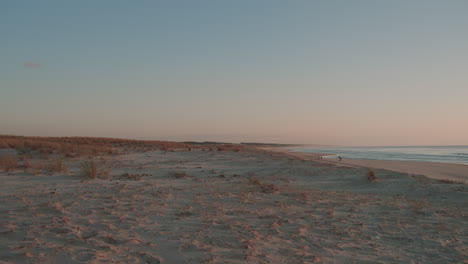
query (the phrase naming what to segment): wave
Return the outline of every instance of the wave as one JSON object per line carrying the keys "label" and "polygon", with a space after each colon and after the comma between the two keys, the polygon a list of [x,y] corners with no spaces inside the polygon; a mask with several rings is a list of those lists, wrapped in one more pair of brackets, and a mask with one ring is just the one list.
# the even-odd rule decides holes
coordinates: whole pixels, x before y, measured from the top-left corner
{"label": "wave", "polygon": [[467,156],[468,158],[468,153],[452,153],[452,155],[463,156]]}

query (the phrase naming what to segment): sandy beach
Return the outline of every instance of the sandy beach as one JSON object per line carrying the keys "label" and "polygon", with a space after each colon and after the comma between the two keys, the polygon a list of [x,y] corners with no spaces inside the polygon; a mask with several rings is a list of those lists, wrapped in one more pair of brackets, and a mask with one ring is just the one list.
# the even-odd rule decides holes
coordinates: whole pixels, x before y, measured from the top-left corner
{"label": "sandy beach", "polygon": [[422,176],[379,169],[375,169],[376,181],[370,181],[365,177],[367,170],[354,165],[337,166],[283,153],[252,149],[237,151],[204,151],[197,149],[173,151],[135,151],[117,155],[103,155],[98,158],[100,166],[105,166],[109,172],[107,178],[87,179],[80,175],[80,168],[83,158],[69,158],[64,161],[69,171],[52,175],[27,173],[17,170],[0,173],[0,263],[465,263],[468,258],[467,213],[468,189],[465,184],[448,184]]}
{"label": "sandy beach", "polygon": [[374,169],[383,169],[410,174],[415,175],[422,175],[433,179],[442,180],[446,180],[461,181],[467,183],[468,181],[468,165],[461,164],[430,162],[410,161],[382,160],[344,159],[342,161],[338,161],[337,159],[323,158],[319,160],[318,157],[324,156],[328,156],[331,154],[323,153],[312,153],[294,152],[286,148],[262,148],[265,150],[280,153],[284,153],[300,159],[332,164],[339,166],[358,167]]}
{"label": "sandy beach", "polygon": [[[468,182],[468,165],[460,164],[454,164],[430,162],[406,161],[378,160],[365,160],[345,159],[341,161],[342,164],[363,167],[384,169],[412,174],[422,175],[434,179],[461,181]],[[327,162],[334,163],[341,163],[331,159],[326,159]]]}
{"label": "sandy beach", "polygon": [[[247,0],[225,1],[49,1],[2,1],[0,11],[0,150],[0,264],[81,264],[134,264],[310,264],[468,264],[468,1],[372,1],[257,1]],[[313,151],[329,153],[302,153],[296,151]]]}

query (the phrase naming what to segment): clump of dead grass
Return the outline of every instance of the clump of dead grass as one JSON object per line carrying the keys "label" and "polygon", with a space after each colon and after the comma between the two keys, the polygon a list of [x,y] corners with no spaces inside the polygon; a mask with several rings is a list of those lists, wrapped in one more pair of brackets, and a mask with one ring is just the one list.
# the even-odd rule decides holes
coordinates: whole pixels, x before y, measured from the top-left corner
{"label": "clump of dead grass", "polygon": [[137,181],[141,179],[142,177],[147,176],[153,176],[149,174],[132,174],[125,172],[127,173],[124,173],[117,178],[120,179],[133,180]]}
{"label": "clump of dead grass", "polygon": [[249,184],[256,186],[260,189],[261,192],[266,193],[275,193],[279,191],[279,189],[273,184],[265,183],[261,182],[258,178],[255,177],[255,175],[250,175],[248,179]]}
{"label": "clump of dead grass", "polygon": [[46,171],[51,175],[55,173],[68,173],[68,168],[65,164],[62,158],[58,158],[53,160],[47,165],[46,170]]}
{"label": "clump of dead grass", "polygon": [[372,182],[377,181],[378,178],[376,176],[374,172],[375,171],[373,171],[369,169],[369,170],[366,172],[365,177],[368,182]]}
{"label": "clump of dead grass", "polygon": [[87,178],[95,179],[99,178],[106,179],[109,177],[109,172],[107,168],[106,167],[95,160],[94,159],[90,159],[83,162],[80,167],[82,177]]}
{"label": "clump of dead grass", "polygon": [[169,172],[170,177],[178,179],[184,179],[189,177],[189,175],[184,171],[173,171]]}
{"label": "clump of dead grass", "polygon": [[0,155],[0,168],[1,168],[6,171],[9,172],[17,168],[18,166],[18,159],[16,155],[12,155],[4,154],[5,155]]}
{"label": "clump of dead grass", "polygon": [[19,166],[24,169],[23,170],[26,174],[32,166],[32,164],[27,159],[23,157],[22,160],[22,164]]}
{"label": "clump of dead grass", "polygon": [[24,172],[29,172],[35,175],[37,175],[41,173],[41,172],[44,168],[45,167],[43,163],[39,163],[35,165],[32,164],[29,168],[26,168],[28,169]]}

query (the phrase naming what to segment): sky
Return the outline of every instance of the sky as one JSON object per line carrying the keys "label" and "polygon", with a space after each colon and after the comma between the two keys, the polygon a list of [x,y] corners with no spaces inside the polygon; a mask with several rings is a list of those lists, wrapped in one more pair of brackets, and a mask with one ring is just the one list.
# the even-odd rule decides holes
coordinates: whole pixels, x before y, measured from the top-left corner
{"label": "sky", "polygon": [[5,0],[0,3],[0,134],[47,136],[98,136],[142,139],[296,143],[335,145],[468,145],[468,0],[401,0],[345,0],[304,1],[252,0],[221,1],[215,0],[121,1],[117,0],[41,1]]}

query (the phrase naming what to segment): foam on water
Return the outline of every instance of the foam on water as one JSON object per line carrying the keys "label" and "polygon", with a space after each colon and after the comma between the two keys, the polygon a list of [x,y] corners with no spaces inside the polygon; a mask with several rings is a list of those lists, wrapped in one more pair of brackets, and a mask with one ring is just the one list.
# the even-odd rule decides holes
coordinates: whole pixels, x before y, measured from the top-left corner
{"label": "foam on water", "polygon": [[336,154],[328,158],[336,158],[339,156],[349,159],[363,159],[386,160],[420,161],[424,161],[448,163],[468,164],[468,146],[400,146],[396,147],[327,147],[295,148],[294,151],[303,152],[315,152]]}

